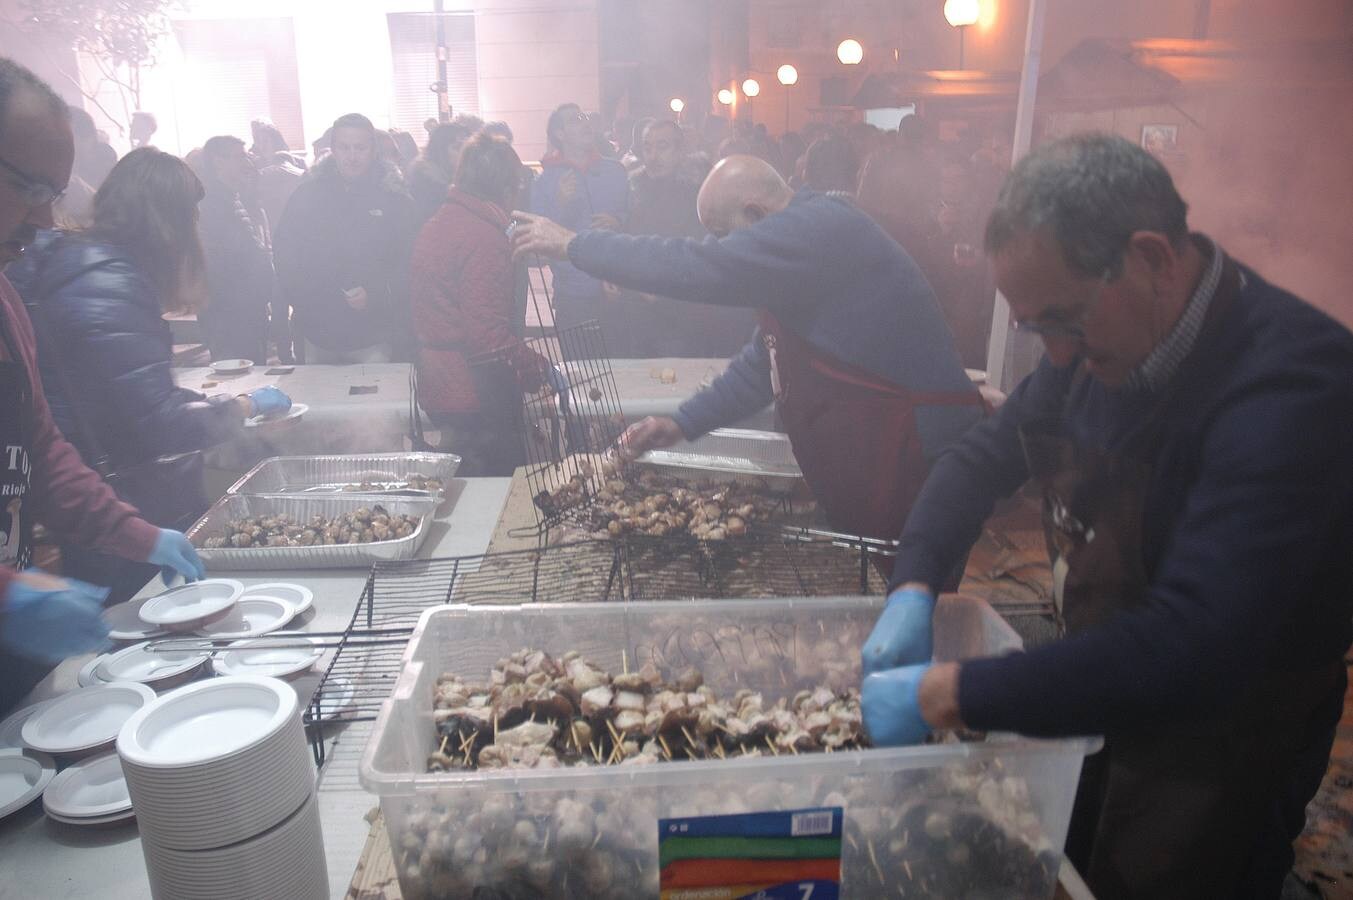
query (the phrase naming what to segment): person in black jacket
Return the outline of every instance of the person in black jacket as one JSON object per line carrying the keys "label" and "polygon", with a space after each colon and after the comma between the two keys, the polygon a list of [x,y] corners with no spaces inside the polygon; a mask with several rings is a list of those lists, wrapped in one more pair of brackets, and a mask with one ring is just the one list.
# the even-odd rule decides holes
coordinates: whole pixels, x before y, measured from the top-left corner
{"label": "person in black jacket", "polygon": [[410,164],[406,177],[406,185],[415,205],[420,226],[431,218],[445,201],[458,166],[462,148],[475,132],[463,120],[439,124],[431,133],[421,156]]}
{"label": "person in black jacket", "polygon": [[[1353,635],[1353,333],[1231,257],[1210,238],[1189,231],[1185,206],[1164,166],[1134,143],[1117,136],[1089,134],[1067,137],[1037,149],[1014,167],[986,227],[985,242],[993,273],[1018,325],[1042,337],[1047,356],[994,416],[975,427],[935,465],[902,532],[886,607],[863,650],[862,715],[876,745],[918,743],[933,727],[1012,731],[1038,736],[1105,735],[1105,749],[1085,761],[1067,854],[1099,898],[1277,898],[1293,862],[1292,844],[1327,766],[1347,687],[1345,658]],[[934,590],[974,542],[996,502],[1028,482],[1041,489],[1056,603],[1067,636],[1026,652],[957,662],[931,662]]]}
{"label": "person in black jacket", "polygon": [[257,204],[254,192],[259,174],[241,139],[221,135],[208,140],[203,147],[201,176],[205,193],[200,206],[199,230],[204,254],[206,282],[210,298],[207,308],[200,314],[213,360],[244,358],[262,364],[268,361],[269,305],[275,291],[269,224],[265,211]]}
{"label": "person in black jacket", "polygon": [[[182,529],[206,509],[199,452],[238,435],[246,416],[286,411],[291,401],[275,388],[263,388],[248,396],[209,398],[173,384],[171,331],[161,314],[191,307],[201,282],[202,256],[195,225],[196,206],[203,193],[200,182],[183,161],[150,147],[129,152],[113,169],[95,197],[92,227],[79,233],[43,232],[9,275],[35,320],[42,380],[57,425],[91,467],[116,474],[110,480],[120,497],[138,508],[151,524]],[[129,597],[155,574],[155,568],[72,547],[63,547],[63,571],[81,580],[111,587],[110,603]]]}
{"label": "person in black jacket", "polygon": [[284,298],[295,310],[294,328],[303,339],[306,362],[324,364],[387,362],[408,349],[407,306],[408,269],[416,222],[412,201],[404,190],[398,169],[377,159],[375,128],[366,117],[353,113],[339,118],[332,128],[331,154],[315,165],[292,196],[274,233],[274,260]]}

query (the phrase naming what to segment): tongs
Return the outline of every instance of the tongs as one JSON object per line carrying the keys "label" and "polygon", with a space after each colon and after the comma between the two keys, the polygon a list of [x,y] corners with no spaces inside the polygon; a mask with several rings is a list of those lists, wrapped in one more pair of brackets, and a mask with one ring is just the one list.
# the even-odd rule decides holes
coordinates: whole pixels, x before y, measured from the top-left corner
{"label": "tongs", "polygon": [[155,653],[216,652],[227,649],[239,649],[236,645],[248,641],[247,649],[334,649],[340,647],[364,647],[406,644],[414,631],[412,627],[332,632],[275,632],[250,638],[214,638],[202,636],[190,636],[179,638],[161,638],[148,641],[143,648],[146,652]]}

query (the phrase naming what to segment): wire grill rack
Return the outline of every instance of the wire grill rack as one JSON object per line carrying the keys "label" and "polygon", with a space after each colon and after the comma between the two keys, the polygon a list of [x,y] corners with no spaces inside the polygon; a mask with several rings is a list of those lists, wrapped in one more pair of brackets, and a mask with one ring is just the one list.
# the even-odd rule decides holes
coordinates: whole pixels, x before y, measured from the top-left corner
{"label": "wire grill rack", "polygon": [[678,536],[660,538],[636,535],[615,541],[591,539],[523,550],[462,557],[382,563],[374,565],[352,620],[305,713],[316,761],[324,762],[323,724],[374,720],[400,674],[402,654],[420,614],[429,607],[447,603],[486,604],[616,602],[700,598],[715,599],[883,593],[887,584],[872,563],[887,549],[840,535],[796,530],[752,535],[735,541],[705,542]]}
{"label": "wire grill rack", "polygon": [[[545,327],[540,337],[526,338],[526,345],[568,380],[568,390],[561,392],[549,387],[537,392],[521,392],[521,417],[518,425],[525,453],[527,483],[533,497],[542,500],[534,504],[537,532],[541,534],[587,505],[605,480],[599,465],[582,462],[609,449],[624,431],[625,423],[619,395],[600,324],[593,320],[569,328]],[[543,265],[537,258],[527,269],[527,298],[538,322],[554,321],[548,284]],[[489,381],[504,381],[501,373],[511,371],[520,349],[510,347],[475,357],[473,364]],[[558,495],[558,489],[577,479],[580,488],[565,501],[543,502]]]}

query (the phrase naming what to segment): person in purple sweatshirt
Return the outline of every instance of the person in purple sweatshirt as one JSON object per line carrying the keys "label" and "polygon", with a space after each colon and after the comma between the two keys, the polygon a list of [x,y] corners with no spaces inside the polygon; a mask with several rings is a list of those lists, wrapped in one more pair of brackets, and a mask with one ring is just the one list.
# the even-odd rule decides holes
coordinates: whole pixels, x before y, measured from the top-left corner
{"label": "person in purple sweatshirt", "polygon": [[[105,645],[109,629],[100,616],[107,589],[50,575],[33,568],[33,525],[40,522],[58,537],[126,559],[163,566],[166,582],[175,571],[191,580],[206,576],[202,563],[184,534],[148,524],[86,465],[53,423],[38,370],[35,334],[22,300],[7,280],[0,275],[0,717],[62,658]],[[58,94],[26,69],[0,56],[0,269],[20,258],[39,228],[52,228],[52,206],[70,181],[74,151],[69,112]]]}
{"label": "person in purple sweatshirt", "polygon": [[703,240],[615,234],[604,230],[571,231],[535,216],[517,214],[516,251],[570,260],[577,270],[631,289],[690,302],[756,309],[761,326],[724,374],[681,406],[675,417],[646,419],[624,435],[621,449],[632,456],[738,422],[775,401],[806,479],[834,528],[856,535],[895,538],[931,464],[983,414],[982,398],[965,374],[931,288],[908,254],[846,198],[806,190],[794,193],[770,164],[748,155],[722,159],[706,179],[696,199],[700,220],[712,236]]}
{"label": "person in purple sweatshirt", "polygon": [[[1037,736],[1105,735],[1105,750],[1086,761],[1067,851],[1098,898],[1277,898],[1293,862],[1292,845],[1327,766],[1347,683],[1344,660],[1353,630],[1353,337],[1343,326],[1230,257],[1210,237],[1188,231],[1185,205],[1163,165],[1121,137],[1092,134],[1063,139],[1034,151],[1011,172],[986,229],[986,251],[1018,325],[1043,337],[1047,356],[995,416],[972,430],[934,468],[903,530],[888,603],[864,648],[864,718],[876,744],[915,744],[937,727],[1011,731]],[[1057,603],[1067,636],[1027,652],[959,663],[931,664],[931,617],[938,583],[972,544],[996,501],[1031,481],[1041,489]]]}

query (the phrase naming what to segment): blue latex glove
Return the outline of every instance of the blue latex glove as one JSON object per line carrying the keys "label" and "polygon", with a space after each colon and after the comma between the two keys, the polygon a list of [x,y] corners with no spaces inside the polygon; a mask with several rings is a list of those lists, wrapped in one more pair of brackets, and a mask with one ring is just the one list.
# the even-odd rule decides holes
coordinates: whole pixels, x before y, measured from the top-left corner
{"label": "blue latex glove", "polygon": [[254,416],[262,415],[269,416],[283,414],[289,411],[292,405],[290,397],[278,388],[274,386],[266,386],[253,391],[248,395]]}
{"label": "blue latex glove", "polygon": [[566,376],[557,366],[551,365],[546,374],[546,382],[552,390],[556,393],[561,411],[566,413],[569,411],[571,386]]}
{"label": "blue latex glove", "polygon": [[885,607],[862,650],[863,672],[866,676],[884,670],[930,662],[933,653],[932,621],[936,600],[927,590],[899,588],[890,593]]}
{"label": "blue latex glove", "polygon": [[166,586],[170,585],[176,574],[182,575],[187,583],[205,578],[206,572],[205,567],[194,548],[183,533],[167,529],[161,529],[154,548],[147,561],[161,567],[161,576]]}
{"label": "blue latex glove", "polygon": [[[69,579],[54,578],[40,571],[30,570],[11,581],[4,597],[0,599],[0,644],[17,655],[49,664],[55,664],[72,655],[100,649],[107,645],[109,629],[101,617],[103,602],[109,593],[108,589]],[[28,580],[30,574],[41,582],[35,583]]]}
{"label": "blue latex glove", "polygon": [[922,717],[919,708],[918,691],[923,676],[931,668],[930,663],[891,669],[865,677],[862,688],[862,712],[865,725],[874,746],[903,746],[921,743],[932,731]]}

